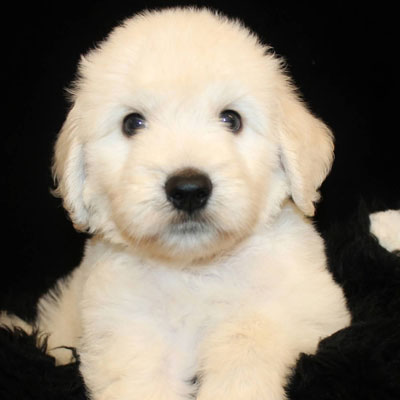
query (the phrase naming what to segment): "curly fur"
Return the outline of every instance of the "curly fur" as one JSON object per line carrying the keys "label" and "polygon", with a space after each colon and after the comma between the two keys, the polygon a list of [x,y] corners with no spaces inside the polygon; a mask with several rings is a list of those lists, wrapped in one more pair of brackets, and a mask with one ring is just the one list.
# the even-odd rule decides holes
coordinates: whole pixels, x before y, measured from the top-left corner
{"label": "curly fur", "polygon": [[[314,354],[320,340],[349,325],[350,317],[341,288],[328,272],[323,241],[308,218],[314,214],[314,204],[319,198],[318,189],[331,167],[333,156],[333,137],[328,127],[308,110],[282,66],[282,62],[241,23],[203,9],[168,9],[138,14],[113,30],[106,40],[81,59],[78,78],[71,89],[72,107],[56,143],[53,169],[58,186],[56,192],[61,196],[75,226],[94,235],[87,243],[82,264],[39,301],[35,328],[48,334],[48,349],[60,365],[72,361],[68,347],[77,348],[82,376],[93,400],[183,400],[195,397],[199,400],[284,400],[286,380],[300,353]],[[189,168],[208,175],[213,187],[206,206],[194,216],[183,215],[172,206],[165,192],[167,178]],[[120,126],[130,112],[144,115],[146,126],[130,138],[124,135]],[[232,109],[242,115],[243,129],[235,135],[219,118],[222,111]]]}

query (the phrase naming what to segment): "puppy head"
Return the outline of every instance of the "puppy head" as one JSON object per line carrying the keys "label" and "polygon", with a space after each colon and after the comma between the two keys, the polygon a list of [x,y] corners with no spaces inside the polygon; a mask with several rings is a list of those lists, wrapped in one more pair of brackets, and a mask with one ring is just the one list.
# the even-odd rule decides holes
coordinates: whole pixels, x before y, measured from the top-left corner
{"label": "puppy head", "polygon": [[331,167],[333,147],[331,134],[326,126],[312,115],[298,98],[278,59],[256,37],[240,24],[206,10],[182,9],[168,9],[138,15],[116,28],[101,45],[82,58],[73,91],[73,105],[56,143],[54,163],[54,172],[58,185],[57,191],[76,226],[104,236],[114,242],[132,245],[156,256],[191,261],[212,255],[250,234],[258,224],[265,223],[279,211],[282,202],[290,195],[305,215],[312,215],[318,195],[317,190]]}

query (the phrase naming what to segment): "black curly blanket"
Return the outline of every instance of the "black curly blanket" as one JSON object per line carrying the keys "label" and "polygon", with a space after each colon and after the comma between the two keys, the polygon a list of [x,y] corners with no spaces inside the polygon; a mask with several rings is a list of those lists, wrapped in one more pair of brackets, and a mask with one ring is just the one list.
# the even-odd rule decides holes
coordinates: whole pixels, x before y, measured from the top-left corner
{"label": "black curly blanket", "polygon": [[[287,387],[288,399],[296,400],[400,400],[400,257],[385,250],[369,232],[369,220],[367,208],[362,204],[357,214],[347,220],[331,225],[321,233],[325,237],[330,268],[336,280],[344,289],[353,320],[351,326],[325,339],[320,343],[318,351],[314,356],[301,354]],[[45,354],[46,340],[38,335],[27,335],[22,332],[12,332],[6,329],[0,329],[0,400],[27,400],[31,399],[50,400],[86,400],[84,384],[79,373],[79,358],[72,364],[56,367],[53,358]],[[39,341],[39,347],[34,346]]]}

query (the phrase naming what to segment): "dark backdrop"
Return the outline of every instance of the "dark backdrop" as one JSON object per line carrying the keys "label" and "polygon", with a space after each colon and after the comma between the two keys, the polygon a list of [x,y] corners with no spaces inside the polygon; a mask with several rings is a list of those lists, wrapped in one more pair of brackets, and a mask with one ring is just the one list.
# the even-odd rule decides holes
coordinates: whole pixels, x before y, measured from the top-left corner
{"label": "dark backdrop", "polygon": [[[126,17],[144,8],[193,3],[166,1],[121,1],[115,0],[88,3],[54,2],[50,5],[11,4],[8,10],[2,9],[3,116],[2,121],[3,164],[1,172],[2,259],[0,281],[0,309],[8,309],[25,316],[33,316],[33,305],[40,294],[79,262],[85,236],[74,231],[58,199],[49,194],[52,183],[50,168],[53,143],[69,108],[63,90],[73,78],[79,56],[104,37],[114,25]],[[347,217],[355,210],[361,196],[369,203],[376,199],[389,207],[399,206],[398,114],[395,92],[395,73],[397,69],[398,33],[395,17],[397,12],[380,2],[371,5],[341,2],[260,2],[256,5],[248,1],[236,3],[215,1],[195,3],[216,8],[231,16],[240,18],[286,59],[292,75],[312,110],[333,129],[336,139],[336,159],[332,172],[322,187],[323,199],[318,209],[317,220],[320,228]]]}

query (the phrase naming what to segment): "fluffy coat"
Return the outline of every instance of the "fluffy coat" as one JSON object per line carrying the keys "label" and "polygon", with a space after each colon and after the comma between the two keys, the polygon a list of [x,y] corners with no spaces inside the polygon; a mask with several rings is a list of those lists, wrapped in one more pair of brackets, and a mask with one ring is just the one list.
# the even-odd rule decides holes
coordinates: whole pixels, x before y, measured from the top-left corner
{"label": "fluffy coat", "polygon": [[[329,170],[333,159],[333,141],[329,128],[311,113],[298,96],[279,59],[241,24],[206,10],[170,9],[135,16],[116,28],[105,41],[81,60],[78,79],[71,90],[72,107],[56,144],[54,170],[58,185],[57,191],[77,228],[91,232],[82,264],[39,302],[35,327],[49,334],[48,348],[61,364],[70,362],[72,352],[59,346],[77,347],[81,362],[81,372],[93,400],[183,400],[195,397],[199,400],[283,400],[287,378],[300,353],[314,353],[320,340],[349,325],[350,317],[341,288],[336,284],[327,269],[323,242],[308,217],[313,215],[319,187]],[[212,194],[200,216],[188,217],[172,207],[165,194],[165,183],[168,177],[187,167],[208,174],[213,185]],[[124,117],[133,111],[146,117],[146,127],[132,137],[126,137],[120,128]],[[243,129],[235,135],[220,121],[219,114],[229,108],[242,115]],[[17,317],[3,316],[2,322],[18,325]]]}

